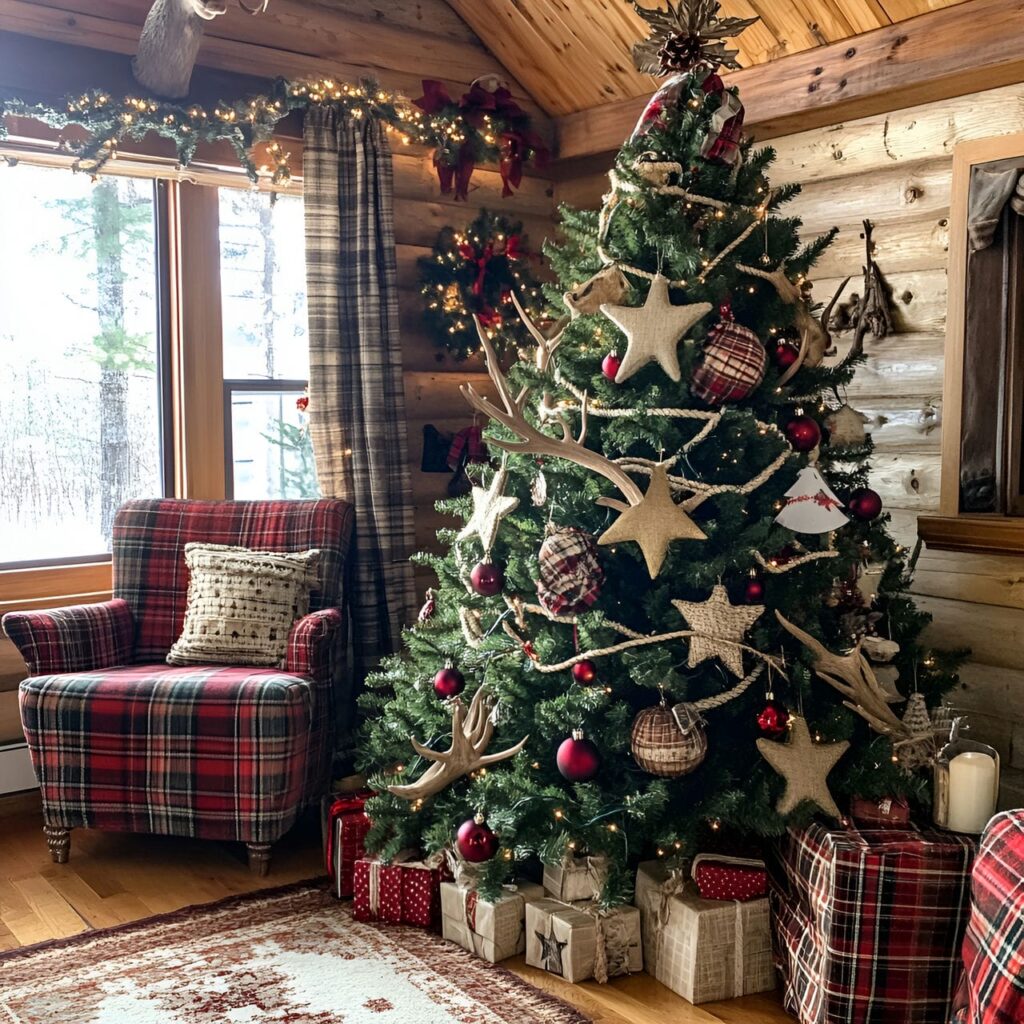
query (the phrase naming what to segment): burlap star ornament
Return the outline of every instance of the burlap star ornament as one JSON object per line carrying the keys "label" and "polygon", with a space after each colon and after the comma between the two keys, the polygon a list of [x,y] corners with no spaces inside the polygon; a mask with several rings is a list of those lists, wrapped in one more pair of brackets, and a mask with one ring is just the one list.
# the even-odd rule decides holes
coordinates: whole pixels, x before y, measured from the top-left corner
{"label": "burlap star ornament", "polygon": [[724,586],[719,584],[714,587],[711,595],[705,602],[689,602],[678,600],[672,602],[691,628],[702,635],[690,637],[688,667],[693,668],[708,659],[717,657],[729,671],[739,678],[744,676],[742,649],[738,645],[751,625],[765,612],[762,605],[732,605]]}
{"label": "burlap star ornament", "polygon": [[665,560],[670,543],[677,539],[704,540],[706,535],[673,499],[665,467],[657,467],[653,472],[647,492],[641,502],[622,511],[618,519],[597,539],[600,545],[609,545],[626,541],[636,541],[643,552],[651,580],[656,578]]}
{"label": "burlap star ornament", "polygon": [[672,380],[677,382],[682,378],[678,356],[678,346],[692,326],[705,316],[712,308],[710,303],[676,306],[671,303],[668,279],[659,273],[653,280],[645,303],[641,308],[603,303],[600,310],[627,335],[627,349],[615,378],[615,382],[621,384],[651,362],[657,362]]}
{"label": "burlap star ornament", "polygon": [[809,800],[832,817],[840,818],[840,812],[827,786],[828,774],[850,746],[848,741],[833,743],[817,743],[811,738],[806,721],[801,716],[793,715],[790,719],[790,740],[785,744],[762,738],[756,741],[759,752],[773,769],[786,780],[786,788],[775,808],[780,815],[789,815],[803,800]]}
{"label": "burlap star ornament", "polygon": [[474,509],[473,514],[459,534],[458,539],[463,540],[475,535],[480,539],[485,553],[489,552],[493,546],[502,519],[517,508],[519,503],[517,498],[504,496],[503,492],[507,478],[507,471],[502,467],[495,475],[489,488],[473,487],[472,494]]}

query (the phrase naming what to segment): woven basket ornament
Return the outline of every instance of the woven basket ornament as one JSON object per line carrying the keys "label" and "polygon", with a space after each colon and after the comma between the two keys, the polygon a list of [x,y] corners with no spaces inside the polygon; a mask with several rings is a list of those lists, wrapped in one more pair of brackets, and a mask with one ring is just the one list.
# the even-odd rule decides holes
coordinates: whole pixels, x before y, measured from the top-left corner
{"label": "woven basket ornament", "polygon": [[693,373],[691,391],[695,396],[711,405],[715,405],[747,397],[761,384],[767,367],[767,354],[758,337],[746,327],[731,321],[723,321],[710,331],[701,362]]}
{"label": "woven basket ornament", "polygon": [[703,761],[707,752],[707,737],[699,715],[695,715],[681,727],[673,713],[663,703],[640,711],[634,720],[631,733],[631,752],[636,763],[650,774],[664,778],[674,778],[693,772]]}

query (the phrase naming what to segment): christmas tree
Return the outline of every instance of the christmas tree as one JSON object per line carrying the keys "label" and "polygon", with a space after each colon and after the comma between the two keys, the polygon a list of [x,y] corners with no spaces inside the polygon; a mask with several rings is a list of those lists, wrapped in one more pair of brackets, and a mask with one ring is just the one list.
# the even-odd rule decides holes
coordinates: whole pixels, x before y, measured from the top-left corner
{"label": "christmas tree", "polygon": [[559,322],[536,325],[522,312],[537,348],[506,368],[495,353],[493,327],[480,326],[493,397],[465,387],[468,402],[488,417],[491,460],[470,496],[442,503],[463,524],[441,533],[445,554],[420,556],[440,582],[406,639],[406,654],[387,661],[361,698],[366,720],[360,760],[372,787],[370,849],[387,858],[408,847],[434,852],[451,847],[481,864],[480,890],[487,897],[530,856],[553,865],[573,854],[606,854],[612,867],[602,898],[609,905],[629,898],[631,866],[640,858],[689,856],[728,837],[772,836],[815,815],[837,815],[852,795],[927,797],[926,763],[934,738],[928,724],[902,717],[909,696],[934,708],[955,680],[956,657],[924,649],[918,636],[928,620],[909,600],[906,555],[888,534],[880,499],[867,485],[872,441],[842,395],[862,356],[830,358],[829,311],[813,309],[805,278],[833,234],[801,244],[798,221],[782,214],[798,187],[768,182],[773,151],[743,141],[741,99],[715,72],[736,62],[724,41],[750,23],[720,18],[712,0],[686,0],[662,12],[637,7],[652,32],[634,51],[639,68],[667,76],[618,156],[600,213],[562,209],[562,241],[546,253],[559,282],[546,291]]}

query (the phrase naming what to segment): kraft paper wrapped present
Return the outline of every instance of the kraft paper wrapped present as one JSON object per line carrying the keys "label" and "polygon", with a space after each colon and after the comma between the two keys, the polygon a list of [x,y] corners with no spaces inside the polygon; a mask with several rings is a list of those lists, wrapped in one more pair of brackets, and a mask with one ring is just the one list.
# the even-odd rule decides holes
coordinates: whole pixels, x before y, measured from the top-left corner
{"label": "kraft paper wrapped present", "polygon": [[528,965],[544,969],[574,983],[592,978],[602,983],[615,976],[643,971],[639,910],[633,906],[622,906],[603,913],[591,902],[571,905],[555,899],[545,898],[526,904],[526,961]]}
{"label": "kraft paper wrapped present", "polygon": [[507,887],[500,898],[493,902],[482,899],[474,889],[462,887],[455,883],[446,882],[441,884],[442,929],[444,938],[454,942],[492,964],[525,952],[525,911],[527,903],[544,898],[544,891],[541,886],[528,882],[521,882]]}
{"label": "kraft paper wrapped present", "polygon": [[607,857],[603,855],[587,856],[573,856],[569,855],[560,865],[545,865],[543,877],[544,888],[553,898],[567,902],[589,901],[599,897],[609,874]]}
{"label": "kraft paper wrapped present", "polygon": [[642,920],[644,958],[648,974],[694,1004],[733,998],[774,989],[776,984],[771,945],[768,898],[733,902],[702,899],[693,884],[679,872],[670,872],[662,861],[640,863],[637,876],[636,897]]}

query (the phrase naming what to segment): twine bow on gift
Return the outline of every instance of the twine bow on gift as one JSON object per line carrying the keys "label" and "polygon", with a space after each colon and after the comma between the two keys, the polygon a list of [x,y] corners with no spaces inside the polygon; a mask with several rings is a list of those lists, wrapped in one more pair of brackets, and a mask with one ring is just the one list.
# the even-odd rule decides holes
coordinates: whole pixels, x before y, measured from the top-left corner
{"label": "twine bow on gift", "polygon": [[632,944],[630,930],[625,918],[592,907],[584,912],[594,917],[596,922],[595,937],[595,954],[593,974],[594,980],[603,985],[612,977],[629,973],[629,951]]}
{"label": "twine bow on gift", "polygon": [[657,923],[655,942],[655,963],[660,960],[663,937],[665,935],[671,914],[671,901],[683,893],[686,885],[686,878],[681,868],[671,868],[667,877],[658,888],[659,902],[656,919]]}

